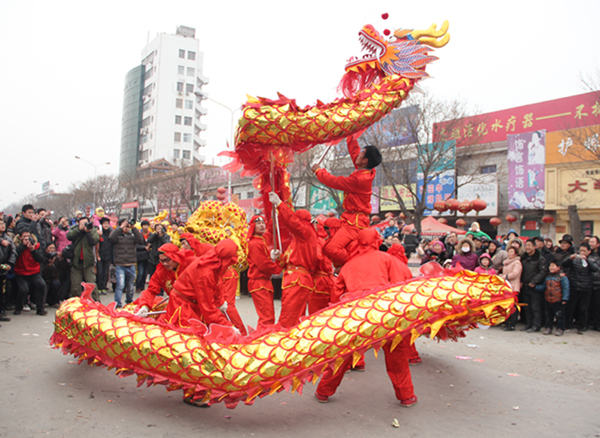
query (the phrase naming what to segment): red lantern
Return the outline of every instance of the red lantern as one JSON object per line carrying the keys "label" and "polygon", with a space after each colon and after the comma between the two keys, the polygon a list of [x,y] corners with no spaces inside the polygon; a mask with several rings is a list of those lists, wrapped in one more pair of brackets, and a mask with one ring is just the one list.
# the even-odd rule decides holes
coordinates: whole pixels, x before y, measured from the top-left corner
{"label": "red lantern", "polygon": [[471,201],[463,201],[459,203],[458,211],[464,214],[466,214],[472,210],[473,210],[473,206]]}
{"label": "red lantern", "polygon": [[456,226],[461,227],[462,227],[466,226],[467,222],[464,219],[460,218],[456,221]]}
{"label": "red lantern", "polygon": [[555,220],[556,219],[552,216],[550,215],[546,215],[542,217],[542,221],[545,223],[550,224],[554,222]]}
{"label": "red lantern", "polygon": [[447,225],[448,222],[447,219],[442,217],[443,218],[439,218],[437,219],[438,221],[439,222],[445,225]]}
{"label": "red lantern", "polygon": [[479,212],[484,210],[487,208],[487,204],[484,200],[477,198],[471,202],[472,206],[472,209],[477,212]]}
{"label": "red lantern", "polygon": [[495,227],[499,226],[502,222],[502,220],[500,218],[496,217],[492,218],[491,218],[489,222],[491,222],[489,223]]}
{"label": "red lantern", "polygon": [[449,207],[445,201],[438,201],[434,203],[434,209],[439,212],[443,212],[447,211]]}
{"label": "red lantern", "polygon": [[457,211],[460,204],[458,200],[450,198],[445,201],[447,206],[448,206],[448,209],[452,211]]}
{"label": "red lantern", "polygon": [[218,187],[217,190],[218,193],[223,194],[227,193],[227,189],[223,187]]}
{"label": "red lantern", "polygon": [[516,222],[518,220],[516,216],[513,214],[509,214],[506,216],[506,220],[510,223]]}

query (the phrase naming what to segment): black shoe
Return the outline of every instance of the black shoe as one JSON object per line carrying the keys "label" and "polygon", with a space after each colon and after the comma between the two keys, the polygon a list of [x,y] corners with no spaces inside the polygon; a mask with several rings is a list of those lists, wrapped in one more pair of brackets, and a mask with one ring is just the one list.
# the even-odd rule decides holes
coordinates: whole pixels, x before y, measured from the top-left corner
{"label": "black shoe", "polygon": [[14,310],[13,315],[19,315],[21,314],[21,310]]}
{"label": "black shoe", "polygon": [[577,329],[577,334],[582,335],[584,334],[584,331],[580,329]]}
{"label": "black shoe", "polygon": [[532,327],[526,330],[527,333],[539,332],[540,330],[541,329],[536,327]]}
{"label": "black shoe", "polygon": [[12,320],[8,317],[6,315],[4,312],[1,312],[0,315],[0,321],[7,322]]}
{"label": "black shoe", "polygon": [[532,328],[530,325],[529,327],[527,326],[520,329],[521,332],[530,332],[528,331],[532,329]]}
{"label": "black shoe", "polygon": [[502,331],[514,331],[515,329],[515,327],[511,326],[504,326],[506,327],[502,328]]}
{"label": "black shoe", "polygon": [[39,310],[35,313],[38,315],[43,316],[47,315],[48,312],[45,310]]}

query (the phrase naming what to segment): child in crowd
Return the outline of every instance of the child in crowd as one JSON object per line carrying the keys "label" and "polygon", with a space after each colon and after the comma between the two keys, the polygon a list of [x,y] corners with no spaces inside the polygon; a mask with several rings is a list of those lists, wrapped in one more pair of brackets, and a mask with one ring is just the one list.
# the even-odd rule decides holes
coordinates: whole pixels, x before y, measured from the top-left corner
{"label": "child in crowd", "polygon": [[556,336],[562,336],[565,329],[565,305],[569,299],[570,291],[569,277],[560,275],[560,266],[555,260],[549,263],[549,274],[546,278],[544,283],[535,287],[537,291],[544,291],[544,302],[545,324],[546,329],[543,334],[549,336],[552,332],[552,328],[555,321],[557,326]]}
{"label": "child in crowd", "polygon": [[475,272],[479,273],[483,273],[491,275],[496,275],[497,273],[495,269],[491,267],[492,261],[491,257],[486,252],[479,257],[478,263],[479,261],[479,266],[475,267]]}

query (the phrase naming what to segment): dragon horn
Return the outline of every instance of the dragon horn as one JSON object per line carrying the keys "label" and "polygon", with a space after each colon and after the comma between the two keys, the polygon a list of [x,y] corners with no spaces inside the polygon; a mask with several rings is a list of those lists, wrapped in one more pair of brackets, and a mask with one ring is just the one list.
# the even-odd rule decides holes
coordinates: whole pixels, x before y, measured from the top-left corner
{"label": "dragon horn", "polygon": [[[431,47],[439,48],[444,46],[450,41],[450,36],[447,32],[449,27],[449,23],[446,19],[441,26],[440,30],[436,30],[437,26],[435,23],[428,29],[424,31],[420,30],[416,30],[410,33],[411,36],[422,44],[427,45]],[[438,40],[441,36],[442,38]]]}

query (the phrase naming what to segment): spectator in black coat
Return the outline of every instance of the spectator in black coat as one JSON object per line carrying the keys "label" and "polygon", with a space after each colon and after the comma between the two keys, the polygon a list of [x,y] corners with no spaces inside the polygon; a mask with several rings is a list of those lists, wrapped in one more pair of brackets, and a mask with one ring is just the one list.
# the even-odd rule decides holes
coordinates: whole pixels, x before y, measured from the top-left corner
{"label": "spectator in black coat", "polygon": [[554,261],[554,255],[546,246],[543,239],[538,236],[534,236],[531,240],[535,243],[536,247],[540,252],[541,254],[545,259],[548,264],[552,261]]}
{"label": "spectator in black coat", "polygon": [[4,220],[0,220],[0,321],[10,321],[10,318],[6,316],[5,312],[6,310],[6,301],[5,286],[7,274],[14,266],[17,258],[16,249],[14,245],[13,240],[6,231],[6,226]]}
{"label": "spectator in black coat", "polygon": [[526,326],[520,331],[535,332],[539,332],[543,323],[542,315],[543,303],[543,292],[536,290],[536,285],[544,283],[547,272],[547,265],[546,260],[542,257],[540,252],[535,246],[533,241],[529,240],[525,242],[525,251],[521,256],[521,261],[523,269],[521,276],[522,287],[520,295],[520,301],[528,306],[523,307]]}
{"label": "spectator in black coat", "polygon": [[98,251],[97,272],[97,286],[100,295],[107,295],[107,287],[109,271],[113,256],[113,249],[112,244],[109,238],[112,231],[109,218],[106,216],[100,219],[101,230],[100,231]]}
{"label": "spectator in black coat", "polygon": [[151,278],[154,273],[159,262],[159,255],[158,250],[162,245],[166,243],[170,243],[171,239],[169,235],[166,232],[166,228],[161,224],[157,224],[155,228],[156,232],[149,235],[147,241],[151,246],[149,257],[149,275]]}
{"label": "spectator in black coat", "polygon": [[577,320],[576,321],[577,334],[582,334],[588,329],[589,319],[589,313],[591,301],[593,284],[593,273],[598,271],[600,268],[596,263],[587,261],[591,251],[589,244],[582,243],[579,250],[579,254],[574,254],[563,262],[563,266],[570,268],[569,278],[571,294],[566,307],[566,328],[569,329],[573,327],[573,319]]}
{"label": "spectator in black coat", "polygon": [[559,242],[559,246],[553,254],[553,259],[561,268],[568,276],[570,268],[563,266],[563,262],[576,253],[573,247],[573,239],[571,235],[565,234]]}
{"label": "spectator in black coat", "polygon": [[141,233],[144,241],[142,244],[138,244],[136,249],[137,253],[137,268],[136,291],[140,292],[145,289],[146,279],[149,273],[149,254],[151,246],[147,239],[151,235],[149,230],[150,226],[150,222],[144,219],[141,223]]}
{"label": "spectator in black coat", "polygon": [[590,309],[590,324],[595,331],[600,331],[600,238],[597,236],[592,236],[589,241],[591,253],[587,258],[588,262],[596,265],[599,269],[593,272],[593,282],[592,295]]}
{"label": "spectator in black coat", "polygon": [[59,269],[58,265],[59,261],[57,254],[55,244],[51,243],[46,247],[45,254],[45,258],[42,267],[42,277],[46,285],[46,303],[50,306],[56,306],[59,302],[61,285],[59,281]]}
{"label": "spectator in black coat", "polygon": [[417,246],[419,245],[419,241],[416,229],[413,229],[410,234],[404,236],[403,245],[405,249],[405,253],[408,259],[409,258],[410,259],[411,254],[416,251]]}
{"label": "spectator in black coat", "polygon": [[25,229],[35,237],[36,242],[40,244],[43,253],[45,247],[45,243],[42,237],[41,228],[38,222],[37,223],[34,219],[36,215],[33,205],[27,204],[22,206],[22,215],[17,221],[15,225],[15,232],[19,235],[19,230],[23,230]]}

